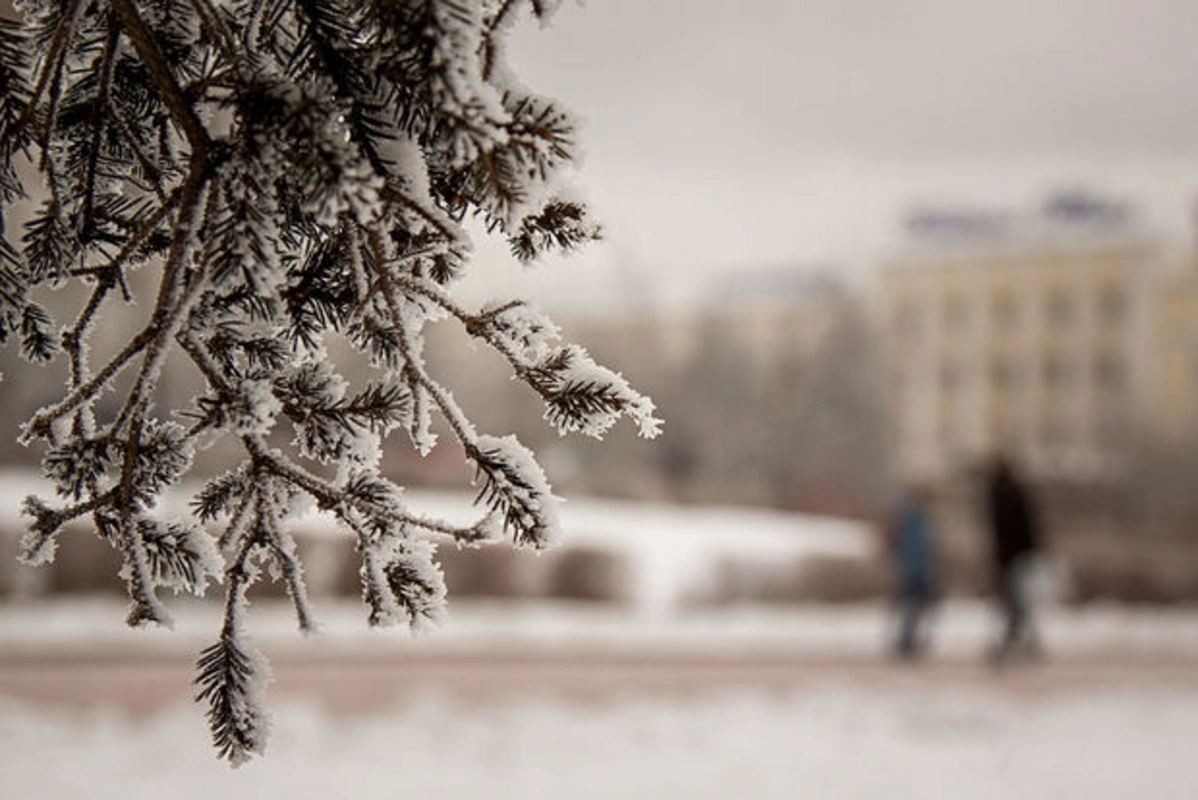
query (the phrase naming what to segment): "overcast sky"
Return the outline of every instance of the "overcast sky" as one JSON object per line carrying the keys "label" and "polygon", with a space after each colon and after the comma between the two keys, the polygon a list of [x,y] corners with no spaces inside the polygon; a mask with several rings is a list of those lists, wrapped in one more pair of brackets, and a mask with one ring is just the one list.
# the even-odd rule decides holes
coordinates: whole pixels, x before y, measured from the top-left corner
{"label": "overcast sky", "polygon": [[903,211],[920,202],[1028,209],[1054,186],[1081,185],[1135,202],[1146,221],[1179,239],[1186,236],[1198,193],[1198,0],[591,0],[585,6],[567,0],[549,30],[526,21],[512,35],[508,58],[525,84],[564,102],[587,121],[581,135],[587,158],[576,180],[607,228],[607,243],[527,277],[512,268],[500,245],[477,235],[480,253],[478,294],[525,292],[543,296],[548,306],[590,306],[602,299],[621,300],[644,286],[696,284],[688,278],[774,265],[843,263],[851,271],[877,263],[895,243]]}
{"label": "overcast sky", "polygon": [[1198,1],[1179,0],[592,0],[583,8],[568,0],[549,30],[525,23],[512,38],[508,57],[525,84],[563,101],[587,121],[582,136],[587,158],[577,180],[608,228],[609,241],[586,257],[556,265],[536,277],[546,293],[559,297],[573,284],[589,304],[599,289],[622,291],[656,280],[773,264],[843,262],[853,268],[875,262],[895,241],[902,211],[918,201],[1027,208],[1055,185],[1084,185],[1137,203],[1147,221],[1181,238],[1198,189]]}

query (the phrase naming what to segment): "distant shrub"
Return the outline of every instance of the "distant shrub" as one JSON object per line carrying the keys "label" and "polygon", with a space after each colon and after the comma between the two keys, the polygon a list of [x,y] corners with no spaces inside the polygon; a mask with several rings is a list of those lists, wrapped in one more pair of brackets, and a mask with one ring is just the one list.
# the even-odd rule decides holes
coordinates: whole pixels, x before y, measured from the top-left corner
{"label": "distant shrub", "polygon": [[17,580],[15,571],[17,554],[17,538],[13,531],[0,530],[0,597],[9,597],[15,593]]}
{"label": "distant shrub", "polygon": [[796,576],[793,593],[790,599],[795,602],[854,603],[875,600],[886,595],[889,590],[889,582],[883,565],[877,558],[866,556],[816,555],[802,559],[795,567]]}
{"label": "distant shrub", "polygon": [[528,553],[500,547],[458,548],[450,546],[440,549],[439,554],[445,574],[447,588],[451,593],[462,596],[521,599],[544,595],[547,576],[547,559],[534,557]]}
{"label": "distant shrub", "polygon": [[125,582],[116,576],[121,567],[121,557],[112,546],[94,533],[94,529],[73,526],[64,532],[62,543],[49,570],[44,589],[49,594],[126,594]]}
{"label": "distant shrub", "polygon": [[1090,556],[1086,557],[1073,556],[1070,560],[1072,583],[1071,600],[1076,603],[1103,601],[1140,605],[1159,605],[1198,602],[1198,563],[1164,563],[1159,559],[1115,559]]}
{"label": "distant shrub", "polygon": [[721,605],[737,603],[759,603],[782,604],[866,602],[883,598],[889,590],[884,567],[875,557],[868,555],[824,555],[808,556],[779,563],[726,559],[719,564],[709,585],[691,596],[691,601],[699,605]]}
{"label": "distant shrub", "polygon": [[562,599],[623,603],[631,600],[630,573],[627,557],[609,550],[590,547],[573,547],[561,550],[553,556],[547,591],[549,596]]}

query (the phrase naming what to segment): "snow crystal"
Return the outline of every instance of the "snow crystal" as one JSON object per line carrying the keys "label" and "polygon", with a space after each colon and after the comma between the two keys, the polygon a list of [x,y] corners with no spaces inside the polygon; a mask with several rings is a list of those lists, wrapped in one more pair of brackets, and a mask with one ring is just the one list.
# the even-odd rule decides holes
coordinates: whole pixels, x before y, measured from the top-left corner
{"label": "snow crystal", "polygon": [[[171,589],[176,594],[189,591],[198,596],[204,596],[209,580],[219,583],[223,578],[224,562],[213,537],[201,527],[182,517],[176,516],[163,522],[163,527],[171,533],[162,537],[164,546],[180,553],[190,566],[191,578],[177,570],[159,573],[155,576],[160,587]],[[151,542],[147,542],[145,546],[150,547]]]}
{"label": "snow crystal", "polygon": [[518,302],[491,300],[482,307],[479,316],[490,320],[489,328],[517,353],[523,361],[539,361],[551,353],[554,343],[560,339],[561,331],[558,325],[538,307],[526,302]]}
{"label": "snow crystal", "polygon": [[508,524],[515,526],[519,543],[532,545],[539,549],[556,543],[560,538],[559,499],[555,496],[543,470],[532,452],[513,435],[504,436],[480,435],[477,441],[477,448],[487,462],[495,466],[486,472],[486,478],[490,483],[490,506],[502,510]]}
{"label": "snow crystal", "polygon": [[382,447],[382,437],[377,433],[368,429],[355,428],[352,434],[351,445],[344,462],[338,465],[338,480],[343,480],[348,474],[348,469],[364,467],[376,468],[381,461],[383,452]]}
{"label": "snow crystal", "polygon": [[660,434],[662,420],[654,416],[655,406],[651,400],[635,391],[621,374],[597,364],[582,347],[570,346],[564,351],[567,356],[564,366],[553,370],[558,391],[577,390],[590,395],[608,398],[607,402],[600,403],[593,407],[582,407],[567,413],[551,402],[544,416],[556,424],[560,433],[577,432],[599,439],[617,422],[621,415],[628,415],[638,426],[638,433],[645,438],[653,438]]}
{"label": "snow crystal", "polygon": [[266,435],[273,429],[277,415],[282,411],[283,405],[274,394],[271,381],[267,379],[253,379],[243,381],[239,388],[239,402],[234,410],[233,429],[239,435]]}
{"label": "snow crystal", "polygon": [[435,561],[435,545],[426,541],[387,537],[372,542],[367,545],[361,573],[363,578],[365,599],[371,607],[370,623],[383,628],[405,623],[414,632],[426,631],[444,618],[446,609],[446,588],[442,571]]}
{"label": "snow crystal", "polygon": [[249,672],[245,679],[245,692],[235,698],[234,711],[239,729],[253,732],[253,753],[234,752],[230,760],[233,767],[240,767],[247,763],[253,755],[264,755],[273,726],[271,714],[266,701],[268,688],[274,678],[271,666],[264,654],[254,646],[251,640],[242,633],[235,638],[236,645],[246,657],[249,664]]}
{"label": "snow crystal", "polygon": [[412,388],[413,404],[412,409],[412,423],[409,431],[411,440],[421,456],[427,456],[435,448],[438,438],[437,434],[432,431],[432,404],[431,399],[424,387],[419,385]]}
{"label": "snow crystal", "polygon": [[37,524],[45,515],[53,513],[52,509],[35,496],[30,495],[25,498],[22,504],[22,516],[32,518],[34,524],[29,524],[22,533],[19,544],[20,562],[30,566],[40,566],[52,563],[55,559],[57,547],[57,532],[45,530]]}
{"label": "snow crystal", "polygon": [[382,139],[377,146],[377,152],[390,177],[397,182],[401,191],[407,196],[417,198],[421,205],[432,205],[429,193],[429,177],[424,154],[415,139],[400,131],[396,131],[394,135]]}
{"label": "snow crystal", "polygon": [[481,81],[482,70],[479,61],[482,22],[480,9],[477,3],[465,5],[447,0],[435,0],[431,3],[432,21],[438,31],[433,44],[430,62],[435,72],[430,77],[434,99],[443,113],[456,117],[463,123],[454,126],[451,136],[451,166],[458,168],[467,166],[498,144],[506,143],[507,135],[504,125],[510,120],[498,89]]}
{"label": "snow crystal", "polygon": [[218,583],[222,580],[225,566],[223,558],[216,544],[215,539],[199,526],[188,526],[187,538],[184,544],[188,550],[195,554],[197,565],[197,595],[203,595],[207,582],[204,576],[208,576]]}

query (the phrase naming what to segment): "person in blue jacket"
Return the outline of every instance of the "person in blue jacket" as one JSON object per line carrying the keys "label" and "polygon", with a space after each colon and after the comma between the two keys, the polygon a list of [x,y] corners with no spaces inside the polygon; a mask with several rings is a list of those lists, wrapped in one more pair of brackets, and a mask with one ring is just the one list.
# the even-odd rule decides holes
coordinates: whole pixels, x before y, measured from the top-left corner
{"label": "person in blue jacket", "polygon": [[937,595],[937,581],[936,550],[937,528],[932,509],[932,491],[925,483],[912,483],[906,489],[896,508],[887,530],[887,544],[894,577],[895,596],[899,614],[895,653],[899,658],[914,659],[923,654],[927,646],[924,630],[926,617]]}

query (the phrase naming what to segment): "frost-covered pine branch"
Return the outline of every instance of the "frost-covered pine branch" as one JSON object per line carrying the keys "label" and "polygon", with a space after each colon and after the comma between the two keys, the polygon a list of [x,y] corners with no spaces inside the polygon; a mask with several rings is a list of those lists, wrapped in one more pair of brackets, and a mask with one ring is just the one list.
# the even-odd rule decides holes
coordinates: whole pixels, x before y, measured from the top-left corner
{"label": "frost-covered pine branch", "polygon": [[[547,22],[560,3],[541,0],[21,0],[18,21],[0,21],[0,337],[14,340],[29,361],[67,360],[68,381],[61,399],[35,413],[23,428],[22,441],[44,447],[43,468],[60,499],[28,498],[23,557],[34,564],[52,560],[62,527],[83,518],[120,553],[131,600],[129,624],[170,624],[160,589],[203,593],[210,582],[223,583],[226,600],[219,640],[200,656],[198,684],[218,752],[237,763],[263,750],[265,661],[245,638],[246,591],[264,569],[285,583],[302,630],[315,625],[288,520],[308,500],[333,514],[357,544],[368,623],[425,625],[443,614],[445,588],[434,550],[438,541],[469,545],[508,537],[516,545],[543,548],[558,535],[557,500],[531,452],[511,436],[477,431],[424,356],[427,323],[449,316],[496,352],[545,404],[545,418],[561,432],[600,436],[626,416],[649,438],[660,429],[651,402],[559,334],[555,324],[517,299],[466,309],[452,295],[472,252],[463,222],[476,217],[523,262],[598,239],[599,230],[561,177],[576,155],[575,122],[567,109],[519,84],[504,61],[504,36],[522,13]],[[406,505],[400,488],[378,474],[379,447],[402,436],[424,454],[437,445],[437,418],[475,469],[480,518],[465,528],[427,517]],[[196,448],[223,438],[241,448],[241,465],[207,482],[192,500],[192,519],[164,519],[159,497],[190,473]],[[172,353],[187,359],[207,387],[184,409],[157,405],[163,368]],[[92,358],[91,334],[133,301],[151,310],[144,324],[107,358]],[[325,337],[335,331],[374,366],[369,381],[353,386],[325,351]],[[40,288],[82,287],[75,318],[56,323],[35,299]],[[3,225],[17,203],[33,203],[33,214],[20,229]]]}

